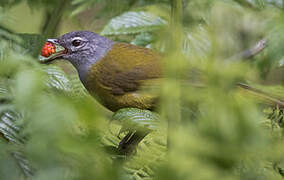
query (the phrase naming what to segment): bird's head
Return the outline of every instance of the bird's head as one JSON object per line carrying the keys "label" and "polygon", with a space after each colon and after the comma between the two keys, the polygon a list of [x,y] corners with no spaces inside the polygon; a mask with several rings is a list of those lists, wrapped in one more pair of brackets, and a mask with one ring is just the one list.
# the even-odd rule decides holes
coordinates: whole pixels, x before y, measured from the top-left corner
{"label": "bird's head", "polygon": [[99,35],[92,32],[86,31],[75,31],[63,35],[56,39],[48,39],[41,52],[40,61],[44,63],[50,62],[56,59],[62,58],[67,60],[71,62],[77,69],[83,66],[88,66],[94,63],[103,57],[111,48],[114,42],[105,37]]}

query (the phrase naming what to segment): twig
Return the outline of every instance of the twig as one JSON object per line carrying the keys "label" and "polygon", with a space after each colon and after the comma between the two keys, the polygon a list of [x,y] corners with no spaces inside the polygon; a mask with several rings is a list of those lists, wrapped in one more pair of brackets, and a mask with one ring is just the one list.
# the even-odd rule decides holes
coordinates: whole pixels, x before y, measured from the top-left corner
{"label": "twig", "polygon": [[263,39],[261,40],[255,44],[252,48],[239,53],[227,59],[229,61],[233,61],[246,60],[251,58],[255,56],[261,52],[267,47],[267,43],[268,43],[266,39]]}
{"label": "twig", "polygon": [[279,97],[271,95],[259,89],[253,87],[246,84],[240,83],[238,83],[237,86],[248,91],[253,93],[262,98],[268,101],[274,106],[278,106],[280,108],[284,108],[284,101]]}

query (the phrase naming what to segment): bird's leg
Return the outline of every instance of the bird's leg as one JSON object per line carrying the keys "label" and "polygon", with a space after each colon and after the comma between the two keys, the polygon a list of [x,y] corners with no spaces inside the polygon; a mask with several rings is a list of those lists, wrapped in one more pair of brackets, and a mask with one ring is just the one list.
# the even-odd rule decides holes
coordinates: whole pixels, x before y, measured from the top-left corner
{"label": "bird's leg", "polygon": [[121,154],[128,155],[135,153],[137,145],[142,141],[147,134],[149,134],[149,131],[134,131],[136,132],[131,131],[123,138],[119,144],[118,149]]}
{"label": "bird's leg", "polygon": [[134,132],[133,131],[129,131],[131,132],[128,132],[126,136],[120,141],[119,146],[121,146],[121,144],[126,144],[129,139]]}

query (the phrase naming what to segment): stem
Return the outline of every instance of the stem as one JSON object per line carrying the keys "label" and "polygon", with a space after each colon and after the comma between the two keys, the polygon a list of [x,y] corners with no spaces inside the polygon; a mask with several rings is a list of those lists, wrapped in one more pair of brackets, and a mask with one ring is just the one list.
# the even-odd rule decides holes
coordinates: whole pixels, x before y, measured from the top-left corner
{"label": "stem", "polygon": [[[46,14],[46,18],[44,23],[43,24],[42,35],[43,33],[43,41],[39,44],[44,44],[45,39],[50,38],[55,36],[59,26],[61,20],[64,12],[64,10],[69,2],[69,0],[59,0],[57,4],[53,10],[51,12],[47,11]],[[34,52],[36,52],[35,56],[37,56],[40,51],[41,47],[42,46],[39,46],[37,51]]]}
{"label": "stem", "polygon": [[47,24],[45,28],[44,26],[43,33],[46,37],[51,37],[55,36],[55,35],[57,31],[62,17],[64,12],[64,10],[69,1],[70,0],[60,0],[54,9],[49,15],[49,17],[46,23]]}
{"label": "stem", "polygon": [[[181,25],[183,10],[183,0],[171,0],[171,22],[170,33],[172,36],[169,43],[168,48],[169,53],[171,58],[167,61],[167,65],[166,70],[171,80],[168,83],[169,88],[175,92],[171,94],[167,93],[166,108],[165,106],[166,113],[166,117],[168,121],[168,129],[167,144],[169,151],[173,140],[173,134],[178,128],[181,119],[180,114],[180,85],[178,80],[180,75],[181,69],[181,64],[182,59],[180,53],[181,48],[182,50],[182,30]],[[175,62],[175,64],[172,63]]]}
{"label": "stem", "polygon": [[183,0],[171,0],[171,34],[173,34],[173,40],[171,40],[175,42],[171,43],[171,48],[173,52],[176,50],[183,48],[181,47],[182,43],[181,42],[182,38],[181,34],[182,35],[181,27],[183,11]]}
{"label": "stem", "polygon": [[129,6],[130,8],[135,5],[138,1],[139,0],[130,0],[129,2]]}
{"label": "stem", "polygon": [[183,9],[183,1],[181,0],[171,0],[171,21],[172,25],[180,25],[182,19]]}

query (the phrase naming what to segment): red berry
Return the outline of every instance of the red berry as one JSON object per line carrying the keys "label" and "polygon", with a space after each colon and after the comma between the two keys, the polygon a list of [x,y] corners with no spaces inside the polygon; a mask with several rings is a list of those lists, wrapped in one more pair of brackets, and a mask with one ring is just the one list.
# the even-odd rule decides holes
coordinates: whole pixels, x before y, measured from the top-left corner
{"label": "red berry", "polygon": [[41,55],[45,57],[49,57],[51,55],[56,52],[55,47],[52,43],[48,42],[46,42],[42,48],[41,53]]}

